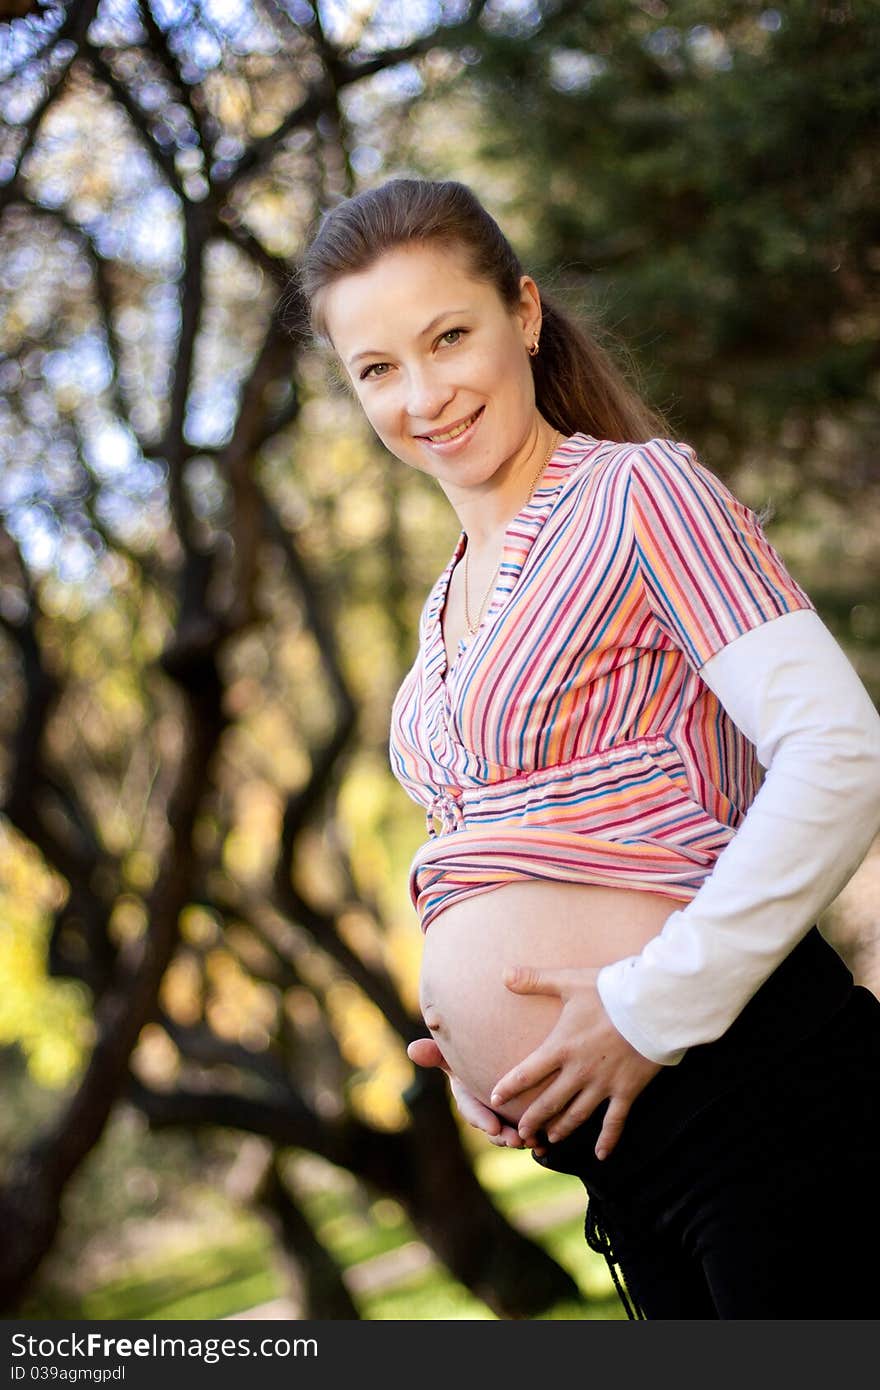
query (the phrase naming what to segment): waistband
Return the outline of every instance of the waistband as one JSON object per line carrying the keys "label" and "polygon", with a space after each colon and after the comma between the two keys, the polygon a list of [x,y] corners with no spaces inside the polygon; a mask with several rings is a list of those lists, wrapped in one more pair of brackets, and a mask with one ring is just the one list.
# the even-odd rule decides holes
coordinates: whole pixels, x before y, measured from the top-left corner
{"label": "waistband", "polygon": [[608,1105],[606,1099],[575,1132],[554,1144],[547,1143],[548,1153],[535,1161],[548,1168],[590,1176],[590,1186],[604,1187],[606,1180],[615,1186],[656,1156],[700,1110],[730,1088],[743,1084],[766,1067],[769,1056],[782,1056],[824,1025],[848,1000],[854,987],[854,977],[842,958],[814,925],[767,979],[724,1034],[713,1042],[692,1046],[677,1065],[662,1068],[633,1102],[620,1140],[606,1160],[596,1160],[594,1150]]}

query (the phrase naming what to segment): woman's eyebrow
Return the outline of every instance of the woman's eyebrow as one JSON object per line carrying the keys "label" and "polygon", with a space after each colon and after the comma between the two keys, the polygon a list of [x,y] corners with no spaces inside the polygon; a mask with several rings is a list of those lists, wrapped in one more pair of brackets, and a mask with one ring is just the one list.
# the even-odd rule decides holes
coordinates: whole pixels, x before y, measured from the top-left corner
{"label": "woman's eyebrow", "polygon": [[[467,308],[457,308],[449,310],[445,310],[436,315],[420,332],[417,336],[423,337],[430,333],[443,319],[449,316],[467,313]],[[348,360],[348,364],[352,365],[362,357],[371,356],[381,356],[382,352],[378,349],[366,349],[352,355]]]}

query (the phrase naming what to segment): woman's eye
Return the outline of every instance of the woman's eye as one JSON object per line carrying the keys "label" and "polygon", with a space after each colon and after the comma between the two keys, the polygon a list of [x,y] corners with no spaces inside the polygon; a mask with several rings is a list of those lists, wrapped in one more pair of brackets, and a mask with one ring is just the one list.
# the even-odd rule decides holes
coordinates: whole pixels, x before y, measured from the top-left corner
{"label": "woman's eye", "polygon": [[[365,367],[359,376],[360,380],[374,379],[384,377],[390,371],[390,363],[374,363]],[[456,346],[468,330],[458,327],[445,331],[437,341],[448,346]]]}

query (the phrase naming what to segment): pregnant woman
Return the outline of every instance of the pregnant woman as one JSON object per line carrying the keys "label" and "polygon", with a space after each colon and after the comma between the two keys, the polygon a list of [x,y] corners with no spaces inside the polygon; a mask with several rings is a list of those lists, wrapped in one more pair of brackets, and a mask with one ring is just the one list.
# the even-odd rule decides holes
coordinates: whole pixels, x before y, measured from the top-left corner
{"label": "pregnant woman", "polygon": [[[462,1115],[500,1145],[530,1146],[538,1163],[580,1176],[589,1194],[587,1240],[605,1254],[630,1317],[874,1317],[872,1250],[880,1233],[880,1001],[854,979],[814,923],[857,868],[880,827],[880,720],[856,673],[750,512],[630,389],[602,349],[544,297],[489,214],[464,184],[397,178],[342,203],[325,216],[300,271],[317,338],[331,347],[378,437],[398,460],[435,478],[460,520],[460,537],[421,610],[418,653],[393,702],[390,750],[393,772],[426,813],[427,838],[410,867],[410,892],[424,935],[419,997],[430,1037],[410,1046],[413,1061],[446,1068]],[[829,1254],[848,1282],[828,1288],[814,1218],[834,1188]]]}

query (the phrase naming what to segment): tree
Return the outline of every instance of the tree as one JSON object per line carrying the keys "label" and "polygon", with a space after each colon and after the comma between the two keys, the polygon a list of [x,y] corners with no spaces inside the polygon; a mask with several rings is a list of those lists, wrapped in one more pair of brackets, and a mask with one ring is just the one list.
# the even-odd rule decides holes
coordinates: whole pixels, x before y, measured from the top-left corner
{"label": "tree", "polygon": [[474,182],[503,226],[514,230],[517,250],[544,292],[575,309],[667,418],[669,434],[688,440],[749,505],[768,514],[768,533],[856,663],[871,693],[880,699],[880,621],[876,535],[880,493],[880,449],[877,178],[880,125],[880,10],[866,0],[802,0],[775,8],[759,0],[599,0],[588,5],[492,11],[485,42],[467,53],[467,75],[436,73],[430,110],[415,101],[401,139],[401,159],[430,176],[454,174]]}
{"label": "tree", "polygon": [[[320,208],[350,188],[356,154],[347,92],[361,93],[369,108],[371,80],[483,40],[482,4],[437,9],[432,29],[386,42],[387,11],[331,34],[311,6],[266,1],[232,12],[225,30],[194,2],[174,9],[83,1],[13,19],[4,35],[7,178],[0,195],[4,290],[5,480],[0,534],[1,630],[18,672],[6,678],[17,709],[0,813],[61,886],[50,922],[50,972],[85,985],[93,1002],[93,1044],[51,1122],[17,1149],[0,1188],[0,1304],[15,1307],[59,1229],[62,1194],[122,1101],[139,1106],[155,1126],[228,1126],[270,1139],[277,1156],[258,1199],[275,1212],[282,1241],[308,1265],[322,1290],[317,1307],[351,1310],[276,1161],[290,1145],[318,1153],[400,1200],[453,1273],[503,1316],[535,1312],[576,1291],[572,1278],[503,1219],[476,1181],[439,1076],[426,1076],[406,1093],[407,1110],[380,1125],[357,1102],[358,1065],[345,1038],[344,1013],[354,1011],[403,1069],[402,1046],[420,1032],[377,900],[359,879],[339,806],[358,731],[359,705],[339,634],[363,566],[376,586],[377,556],[355,555],[350,579],[329,495],[311,497],[303,416],[311,380],[292,268]],[[380,583],[393,598],[402,592],[393,505],[378,554]],[[390,612],[385,640],[411,632],[411,617]]]}
{"label": "tree", "polygon": [[[751,451],[785,458],[801,487],[876,505],[880,424],[876,386],[880,347],[877,181],[880,174],[880,10],[865,0],[800,0],[773,9],[761,0],[599,0],[549,12],[532,29],[496,23],[469,68],[469,84],[447,89],[482,114],[474,158],[506,181],[504,215],[523,229],[521,251],[537,275],[603,319],[631,347],[652,399],[706,447],[719,471],[734,472]],[[439,157],[423,122],[413,125],[409,156]]]}

